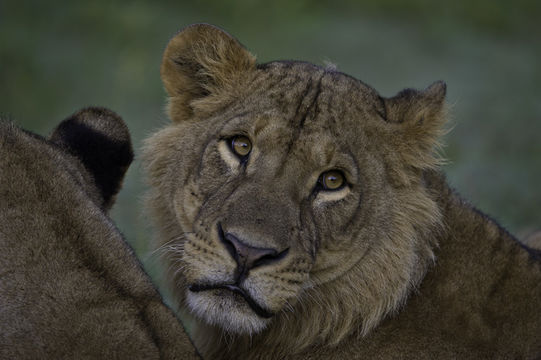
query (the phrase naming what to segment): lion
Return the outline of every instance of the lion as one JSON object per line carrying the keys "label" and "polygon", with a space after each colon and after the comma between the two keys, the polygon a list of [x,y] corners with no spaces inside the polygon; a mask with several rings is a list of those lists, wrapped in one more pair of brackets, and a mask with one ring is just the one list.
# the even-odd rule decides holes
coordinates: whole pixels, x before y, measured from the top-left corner
{"label": "lion", "polygon": [[533,249],[537,249],[537,250],[541,251],[541,229],[530,234],[526,237],[524,238],[523,243],[527,246]]}
{"label": "lion", "polygon": [[0,120],[0,359],[81,359],[85,358],[168,359],[196,359],[195,350],[173,312],[166,306],[117,228],[106,214],[113,203],[125,173],[133,158],[130,136],[127,127],[119,116],[105,108],[86,108],[61,123],[48,140],[20,129],[11,122]]}
{"label": "lion", "polygon": [[143,160],[149,186],[145,204],[156,231],[155,245],[164,260],[166,279],[179,312],[192,323],[192,340],[205,359],[332,359],[539,358],[541,351],[541,265],[535,254],[526,250],[498,224],[463,200],[447,183],[441,171],[440,138],[446,130],[445,82],[436,82],[423,90],[407,89],[388,99],[366,84],[336,70],[298,61],[276,61],[260,64],[236,39],[217,27],[198,23],[182,30],[170,40],[162,58],[161,77],[168,96],[168,112],[171,122],[144,141]]}

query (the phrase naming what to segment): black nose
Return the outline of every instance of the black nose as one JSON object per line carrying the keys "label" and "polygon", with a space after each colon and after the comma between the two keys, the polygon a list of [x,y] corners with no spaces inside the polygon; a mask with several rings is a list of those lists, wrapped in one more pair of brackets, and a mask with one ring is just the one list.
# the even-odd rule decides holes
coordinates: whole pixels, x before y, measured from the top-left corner
{"label": "black nose", "polygon": [[225,233],[219,225],[220,238],[226,248],[237,264],[237,282],[239,282],[248,275],[249,270],[261,266],[277,262],[286,256],[289,249],[286,249],[280,252],[272,248],[262,248],[249,245],[243,242],[234,235],[230,233]]}

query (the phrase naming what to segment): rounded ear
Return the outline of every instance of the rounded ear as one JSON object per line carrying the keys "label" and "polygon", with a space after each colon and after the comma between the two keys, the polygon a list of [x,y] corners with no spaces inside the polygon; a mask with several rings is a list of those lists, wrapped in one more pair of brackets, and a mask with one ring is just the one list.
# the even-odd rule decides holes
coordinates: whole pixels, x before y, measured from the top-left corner
{"label": "rounded ear", "polygon": [[395,151],[402,163],[410,167],[420,170],[434,168],[442,162],[441,158],[434,151],[441,146],[440,141],[445,132],[444,126],[446,122],[446,108],[445,104],[446,84],[442,81],[438,81],[423,90],[405,89],[393,97],[384,99],[386,121],[395,125],[393,129],[393,146]]}
{"label": "rounded ear", "polygon": [[214,94],[226,92],[236,84],[240,75],[255,68],[255,57],[251,54],[235,39],[224,31],[214,26],[206,24],[194,24],[185,28],[170,40],[164,53],[161,66],[161,77],[166,90],[171,99],[171,106],[175,107],[172,118],[175,122],[184,116],[189,116],[192,112],[190,105],[192,101]]}
{"label": "rounded ear", "polygon": [[103,200],[103,207],[108,210],[114,202],[114,198],[120,189],[124,176],[133,159],[133,151],[129,131],[122,118],[112,111],[105,108],[95,107],[90,107],[81,110],[59,124],[50,137],[50,141],[58,145],[77,158],[93,177],[96,186],[100,193]]}

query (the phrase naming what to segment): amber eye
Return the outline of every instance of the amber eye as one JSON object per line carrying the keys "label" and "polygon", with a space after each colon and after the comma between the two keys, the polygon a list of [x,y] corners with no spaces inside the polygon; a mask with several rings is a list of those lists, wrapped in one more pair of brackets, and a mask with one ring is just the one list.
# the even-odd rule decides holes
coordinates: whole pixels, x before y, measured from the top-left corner
{"label": "amber eye", "polygon": [[251,151],[252,147],[251,141],[245,136],[240,135],[238,136],[233,136],[235,137],[231,138],[231,142],[230,145],[233,152],[238,156],[242,158],[248,156]]}
{"label": "amber eye", "polygon": [[345,178],[342,172],[335,170],[332,170],[325,172],[320,176],[319,181],[324,190],[328,190],[330,191],[337,190],[341,188],[345,185]]}

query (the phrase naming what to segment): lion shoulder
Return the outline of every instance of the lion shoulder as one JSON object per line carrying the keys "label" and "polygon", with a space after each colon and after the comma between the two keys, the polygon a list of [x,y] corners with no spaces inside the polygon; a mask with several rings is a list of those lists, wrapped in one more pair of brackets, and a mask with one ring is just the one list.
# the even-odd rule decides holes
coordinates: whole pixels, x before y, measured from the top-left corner
{"label": "lion shoulder", "polygon": [[15,358],[110,357],[120,355],[141,358],[173,358],[182,354],[196,356],[180,324],[170,310],[166,307],[118,230],[107,215],[133,156],[129,133],[123,121],[111,111],[100,108],[88,108],[77,113],[60,124],[48,139],[20,129],[8,121],[0,121],[0,321],[0,358]]}

